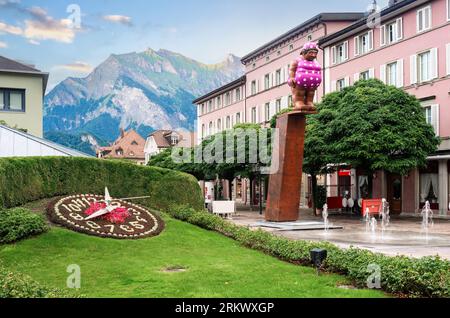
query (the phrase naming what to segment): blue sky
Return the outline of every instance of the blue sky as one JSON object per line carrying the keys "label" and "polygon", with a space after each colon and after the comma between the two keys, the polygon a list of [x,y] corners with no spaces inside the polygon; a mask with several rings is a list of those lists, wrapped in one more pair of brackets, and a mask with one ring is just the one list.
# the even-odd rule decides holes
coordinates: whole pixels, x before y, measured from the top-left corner
{"label": "blue sky", "polygon": [[[321,12],[353,12],[364,11],[373,0],[347,0],[343,1],[331,0],[310,1],[299,0],[112,0],[0,0],[0,55],[34,64],[37,68],[51,73],[49,89],[68,76],[83,77],[111,54],[117,54],[142,51],[147,48],[158,49],[162,48],[174,51],[207,64],[221,62],[229,52],[240,57]],[[81,12],[79,29],[70,24],[78,19],[70,19],[71,13],[66,11],[71,3],[77,5]],[[378,0],[379,5],[384,8],[388,0]]]}

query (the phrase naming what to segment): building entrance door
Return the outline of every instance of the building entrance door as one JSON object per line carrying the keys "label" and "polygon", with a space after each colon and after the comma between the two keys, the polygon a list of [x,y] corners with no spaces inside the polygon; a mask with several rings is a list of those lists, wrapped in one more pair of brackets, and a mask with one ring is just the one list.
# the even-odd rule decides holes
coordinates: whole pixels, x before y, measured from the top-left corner
{"label": "building entrance door", "polygon": [[390,213],[395,215],[401,214],[402,210],[402,186],[403,188],[402,180],[402,176],[394,174],[389,174],[387,178],[387,196],[388,194],[387,200],[389,204],[390,208]]}

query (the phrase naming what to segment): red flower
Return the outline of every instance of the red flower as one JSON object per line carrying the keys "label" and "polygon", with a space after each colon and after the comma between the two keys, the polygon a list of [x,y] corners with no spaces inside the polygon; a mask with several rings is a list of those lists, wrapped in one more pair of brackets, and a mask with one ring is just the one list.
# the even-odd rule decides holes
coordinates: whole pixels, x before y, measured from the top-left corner
{"label": "red flower", "polygon": [[[130,214],[126,208],[119,207],[108,213],[99,217],[102,219],[115,224],[123,224],[125,221],[130,215]],[[91,203],[90,207],[85,211],[85,214],[89,216],[107,207],[106,203],[100,202],[93,202],[95,203]]]}

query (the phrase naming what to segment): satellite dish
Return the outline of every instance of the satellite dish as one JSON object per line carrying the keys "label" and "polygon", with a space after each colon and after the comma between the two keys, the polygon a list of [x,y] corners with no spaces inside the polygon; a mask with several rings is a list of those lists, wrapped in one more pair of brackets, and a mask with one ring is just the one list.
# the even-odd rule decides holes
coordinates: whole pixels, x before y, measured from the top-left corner
{"label": "satellite dish", "polygon": [[354,200],[351,198],[349,198],[348,201],[348,206],[349,208],[353,208],[355,203],[354,204]]}
{"label": "satellite dish", "polygon": [[348,202],[347,198],[343,198],[342,202],[342,206],[345,208],[348,206]]}

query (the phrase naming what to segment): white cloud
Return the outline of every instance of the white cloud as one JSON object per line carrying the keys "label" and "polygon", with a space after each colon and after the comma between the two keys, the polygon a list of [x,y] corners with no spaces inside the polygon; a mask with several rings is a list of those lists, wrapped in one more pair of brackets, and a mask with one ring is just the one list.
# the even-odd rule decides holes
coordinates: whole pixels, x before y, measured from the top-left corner
{"label": "white cloud", "polygon": [[6,24],[7,23],[0,22],[0,33],[5,33],[15,35],[21,35],[23,34],[23,30],[19,27],[14,26]]}
{"label": "white cloud", "polygon": [[122,24],[128,26],[133,26],[132,20],[131,17],[120,15],[105,15],[107,16],[103,16],[103,18],[104,20],[109,22]]}
{"label": "white cloud", "polygon": [[40,45],[40,42],[39,42],[35,40],[32,39],[28,40],[29,43],[33,45]]}
{"label": "white cloud", "polygon": [[7,48],[8,47],[7,43],[0,41],[0,48]]}
{"label": "white cloud", "polygon": [[80,73],[90,73],[93,69],[93,67],[88,63],[80,61],[78,61],[69,64],[59,65],[54,68],[65,70],[72,71]]}
{"label": "white cloud", "polygon": [[61,20],[55,20],[50,17],[46,17],[49,19],[43,20],[26,20],[25,23],[26,26],[22,34],[28,39],[33,40],[53,40],[59,42],[68,43],[72,43],[75,37],[75,29],[71,28],[71,24],[70,20],[65,19]]}

